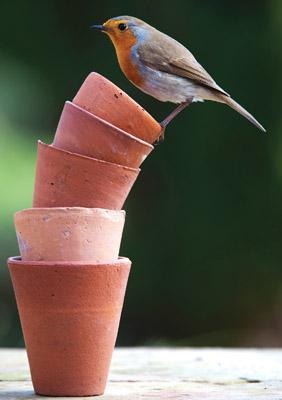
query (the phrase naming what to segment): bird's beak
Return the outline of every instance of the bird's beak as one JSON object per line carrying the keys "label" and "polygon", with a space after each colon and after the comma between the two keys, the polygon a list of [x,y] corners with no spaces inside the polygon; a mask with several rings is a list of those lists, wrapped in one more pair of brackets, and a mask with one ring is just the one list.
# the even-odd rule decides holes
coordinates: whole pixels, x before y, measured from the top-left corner
{"label": "bird's beak", "polygon": [[89,27],[92,29],[96,29],[97,30],[104,31],[105,33],[106,29],[104,25],[93,25]]}

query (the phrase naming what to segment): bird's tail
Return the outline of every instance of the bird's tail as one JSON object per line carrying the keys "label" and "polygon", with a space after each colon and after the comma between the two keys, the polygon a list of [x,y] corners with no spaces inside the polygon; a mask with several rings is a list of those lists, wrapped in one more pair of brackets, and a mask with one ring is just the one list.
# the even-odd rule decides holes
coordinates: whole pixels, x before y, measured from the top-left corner
{"label": "bird's tail", "polygon": [[216,96],[219,98],[218,100],[226,104],[239,113],[243,116],[249,121],[253,124],[259,129],[264,132],[266,132],[265,128],[246,110],[230,97],[223,94],[218,95]]}

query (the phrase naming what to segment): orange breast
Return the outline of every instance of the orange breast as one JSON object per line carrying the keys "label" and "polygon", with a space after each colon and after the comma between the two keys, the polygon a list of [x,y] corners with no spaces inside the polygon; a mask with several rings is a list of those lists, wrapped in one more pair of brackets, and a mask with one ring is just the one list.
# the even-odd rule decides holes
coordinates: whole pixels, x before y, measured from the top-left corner
{"label": "orange breast", "polygon": [[131,51],[132,47],[136,44],[136,39],[134,35],[128,30],[125,37],[121,39],[116,38],[112,38],[116,51],[118,59],[119,64],[122,70],[128,79],[133,82],[137,86],[142,87],[144,80],[141,75],[138,67],[132,58],[132,54]]}

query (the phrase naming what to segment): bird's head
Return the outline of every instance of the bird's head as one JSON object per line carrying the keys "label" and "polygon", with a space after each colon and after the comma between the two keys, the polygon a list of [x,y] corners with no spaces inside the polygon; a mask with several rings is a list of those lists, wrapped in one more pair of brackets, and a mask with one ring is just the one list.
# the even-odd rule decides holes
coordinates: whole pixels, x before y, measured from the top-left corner
{"label": "bird's head", "polygon": [[115,47],[122,46],[133,45],[136,41],[144,39],[148,35],[148,31],[153,28],[141,20],[134,17],[126,16],[122,16],[118,17],[115,17],[108,20],[101,25],[94,25],[91,27],[101,31],[105,33],[109,36]]}

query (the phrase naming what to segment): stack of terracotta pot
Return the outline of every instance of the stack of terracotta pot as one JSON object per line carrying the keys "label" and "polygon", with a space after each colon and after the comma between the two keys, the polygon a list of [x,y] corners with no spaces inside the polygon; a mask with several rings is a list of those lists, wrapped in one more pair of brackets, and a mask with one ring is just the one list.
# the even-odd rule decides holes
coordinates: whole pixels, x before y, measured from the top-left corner
{"label": "stack of terracotta pot", "polygon": [[14,216],[21,257],[10,258],[8,262],[17,301],[35,392],[42,395],[71,396],[98,395],[104,392],[111,358],[116,339],[126,286],[131,263],[129,259],[118,256],[125,217],[122,207],[139,173],[141,164],[153,149],[152,144],[160,135],[160,125],[141,107],[120,89],[100,75],[92,72],[87,78],[72,102],[66,102],[60,119],[53,144],[49,146],[39,141],[33,204],[33,208],[17,212]]}

